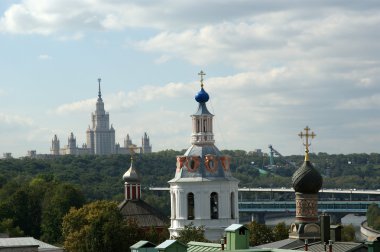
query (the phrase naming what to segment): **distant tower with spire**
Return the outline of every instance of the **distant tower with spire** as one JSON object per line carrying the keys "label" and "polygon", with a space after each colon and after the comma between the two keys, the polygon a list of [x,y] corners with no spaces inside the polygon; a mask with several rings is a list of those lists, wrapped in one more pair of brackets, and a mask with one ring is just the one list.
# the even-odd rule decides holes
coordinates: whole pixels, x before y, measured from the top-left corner
{"label": "distant tower with spire", "polygon": [[319,172],[315,169],[310,161],[309,154],[309,148],[311,144],[309,140],[313,139],[316,136],[314,132],[310,132],[310,128],[306,125],[305,132],[300,131],[299,135],[301,139],[305,139],[305,158],[304,162],[300,168],[296,170],[292,177],[292,185],[295,191],[296,197],[296,215],[295,222],[291,225],[289,237],[299,239],[307,239],[310,241],[313,239],[320,239],[320,227],[318,221],[318,191],[321,189],[323,180]]}
{"label": "distant tower with spire", "polygon": [[76,155],[77,153],[77,151],[76,138],[73,133],[72,131],[68,139],[68,145],[66,149],[66,151],[69,153],[67,154]]}
{"label": "distant tower with spire", "polygon": [[104,103],[102,99],[101,88],[101,80],[99,77],[98,82],[98,98],[96,104],[96,108],[95,112],[91,114],[92,122],[92,126],[88,128],[86,132],[87,136],[87,147],[91,150],[92,154],[102,155],[113,154],[115,153],[115,131],[112,124],[110,128],[109,121],[109,113],[105,111],[104,107]]}
{"label": "distant tower with spire", "polygon": [[59,154],[60,146],[60,142],[57,136],[58,135],[54,135],[53,139],[52,139],[51,152],[52,155],[59,155],[60,153]]}
{"label": "distant tower with spire", "polygon": [[141,144],[142,153],[151,153],[152,151],[152,146],[150,145],[150,141],[149,137],[146,132],[144,132],[144,136],[142,138],[142,146]]}
{"label": "distant tower with spire", "polygon": [[109,117],[109,113],[105,111],[104,104],[102,97],[101,86],[101,80],[99,77],[98,82],[98,92],[95,111],[91,115],[91,125],[88,125],[86,132],[86,143],[78,147],[73,133],[72,132],[68,139],[68,145],[65,145],[64,148],[60,149],[60,144],[57,134],[53,137],[50,150],[51,155],[99,155],[122,154],[131,154],[131,150],[137,153],[148,153],[152,152],[152,146],[150,143],[150,139],[146,132],[144,134],[142,138],[142,147],[133,144],[128,133],[127,136],[124,140],[124,145],[122,148],[118,142],[116,145],[115,136],[115,130],[112,124],[110,126]]}
{"label": "distant tower with spire", "polygon": [[230,156],[224,156],[214,144],[213,123],[213,115],[208,110],[206,104],[209,99],[209,95],[204,89],[203,78],[205,74],[202,70],[199,74],[201,78],[201,90],[196,94],[195,99],[198,104],[198,109],[192,116],[192,126],[191,145],[183,156],[177,156],[177,165],[174,178],[169,181],[170,186],[171,206],[171,225],[169,229],[171,237],[175,237],[179,236],[179,232],[187,225],[192,223],[196,226],[205,226],[205,238],[213,241],[220,239],[224,233],[225,228],[235,223],[239,223],[238,210],[238,185],[239,181],[231,175],[230,166]]}

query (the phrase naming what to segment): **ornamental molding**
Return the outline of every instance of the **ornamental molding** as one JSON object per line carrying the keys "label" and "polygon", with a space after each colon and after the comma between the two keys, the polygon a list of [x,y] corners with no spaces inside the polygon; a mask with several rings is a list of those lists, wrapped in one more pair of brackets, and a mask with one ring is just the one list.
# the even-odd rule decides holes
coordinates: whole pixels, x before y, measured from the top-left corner
{"label": "ornamental molding", "polygon": [[224,170],[224,171],[228,171],[230,168],[230,163],[231,159],[230,156],[221,156],[220,158],[222,166]]}
{"label": "ornamental molding", "polygon": [[205,166],[207,170],[211,173],[215,173],[217,171],[218,165],[218,159],[215,155],[209,154],[208,153],[205,157]]}
{"label": "ornamental molding", "polygon": [[186,166],[188,171],[191,172],[196,172],[198,169],[200,165],[200,157],[198,156],[190,156],[186,158],[186,161],[185,166]]}

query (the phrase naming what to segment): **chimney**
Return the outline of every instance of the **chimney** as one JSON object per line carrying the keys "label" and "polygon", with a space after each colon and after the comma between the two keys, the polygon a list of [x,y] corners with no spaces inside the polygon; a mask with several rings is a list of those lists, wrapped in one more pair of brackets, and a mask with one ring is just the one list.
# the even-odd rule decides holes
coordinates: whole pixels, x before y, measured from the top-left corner
{"label": "chimney", "polygon": [[223,237],[220,241],[221,245],[221,249],[223,252],[224,248],[225,242],[224,244],[225,241]]}
{"label": "chimney", "polygon": [[331,240],[329,240],[329,252],[332,252],[332,247],[333,241]]}
{"label": "chimney", "polygon": [[304,250],[304,251],[308,251],[308,239],[305,239]]}
{"label": "chimney", "polygon": [[321,241],[325,243],[327,243],[330,239],[330,216],[324,213],[320,217],[320,225]]}
{"label": "chimney", "polygon": [[334,241],[341,241],[341,232],[342,226],[340,225],[331,225],[330,228],[331,233],[332,231],[331,236],[331,238],[330,239]]}

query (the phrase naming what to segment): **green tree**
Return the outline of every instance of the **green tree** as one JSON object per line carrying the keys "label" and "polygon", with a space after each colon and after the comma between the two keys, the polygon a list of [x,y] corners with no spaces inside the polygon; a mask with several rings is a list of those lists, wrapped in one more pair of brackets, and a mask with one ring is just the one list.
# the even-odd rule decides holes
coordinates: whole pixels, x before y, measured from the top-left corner
{"label": "green tree", "polygon": [[204,237],[205,230],[204,226],[193,226],[195,225],[191,222],[190,224],[186,225],[185,225],[183,229],[179,231],[179,236],[177,237],[175,237],[175,239],[185,244],[186,244],[191,241],[206,242],[205,235]]}
{"label": "green tree", "polygon": [[374,219],[373,223],[372,228],[376,230],[380,230],[380,216],[378,216]]}
{"label": "green tree", "polygon": [[343,225],[342,234],[342,241],[354,241],[355,239],[355,229],[352,224],[344,226]]}
{"label": "green tree", "polygon": [[250,246],[255,246],[271,242],[275,240],[274,234],[271,229],[267,226],[263,224],[260,224],[255,221],[253,221],[247,225],[250,235],[250,240],[249,242]]}
{"label": "green tree", "polygon": [[3,219],[0,223],[0,233],[5,233],[9,235],[9,237],[20,237],[24,236],[24,232],[17,226],[15,228],[14,221],[11,219]]}
{"label": "green tree", "polygon": [[63,218],[69,211],[71,207],[80,208],[84,203],[84,197],[81,191],[71,185],[67,184],[57,184],[45,197],[43,204],[42,217],[41,227],[42,237],[41,237],[44,241],[52,243],[62,242],[62,222]]}
{"label": "green tree", "polygon": [[274,240],[276,241],[285,239],[289,238],[289,229],[284,222],[280,222],[273,227],[272,231],[274,236]]}
{"label": "green tree", "polygon": [[159,244],[165,241],[165,240],[169,239],[169,233],[168,228],[158,229],[157,228],[152,226],[153,227],[149,227],[149,229],[145,230],[142,238],[155,244]]}
{"label": "green tree", "polygon": [[373,227],[376,219],[377,219],[378,216],[380,216],[380,210],[377,204],[372,204],[368,207],[366,215],[367,219],[367,223],[369,227]]}
{"label": "green tree", "polygon": [[34,218],[30,215],[29,208],[30,203],[29,198],[28,192],[23,188],[21,188],[12,195],[10,197],[7,203],[9,210],[9,214],[8,218],[12,218],[14,222],[14,225],[20,227],[23,231],[24,233],[29,235],[33,233],[34,228],[32,218]]}
{"label": "green tree", "polygon": [[81,208],[78,209],[72,208],[63,220],[63,235],[65,240],[64,245],[65,249],[70,252],[104,252],[111,251],[115,252],[128,251],[129,247],[140,239],[139,230],[136,221],[125,221],[122,216],[117,206],[116,202],[104,201],[96,201],[85,205]]}

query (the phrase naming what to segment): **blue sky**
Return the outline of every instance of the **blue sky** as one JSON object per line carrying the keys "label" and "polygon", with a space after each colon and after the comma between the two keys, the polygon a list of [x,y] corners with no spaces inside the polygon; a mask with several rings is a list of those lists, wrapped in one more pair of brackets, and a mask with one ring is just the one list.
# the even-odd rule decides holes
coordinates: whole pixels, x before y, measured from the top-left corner
{"label": "blue sky", "polygon": [[187,148],[190,140],[191,128],[190,114],[194,112],[197,106],[193,98],[199,87],[198,72],[202,69],[206,72],[205,87],[211,97],[209,108],[215,115],[216,145],[221,149],[267,150],[268,143],[284,154],[303,154],[302,142],[296,135],[308,124],[318,136],[313,142],[311,151],[334,153],[380,152],[380,88],[379,84],[380,70],[380,4],[376,1],[255,1],[185,1],[163,0],[155,1],[85,0],[6,0],[0,2],[0,152],[12,152],[15,157],[26,155],[27,151],[34,149],[39,153],[48,153],[52,137],[57,134],[63,146],[72,130],[76,134],[78,146],[85,142],[85,131],[90,122],[90,114],[95,108],[98,76],[102,78],[102,90],[106,108],[116,131],[116,140],[121,143],[127,132],[138,145],[145,130],[150,135],[154,150]]}

